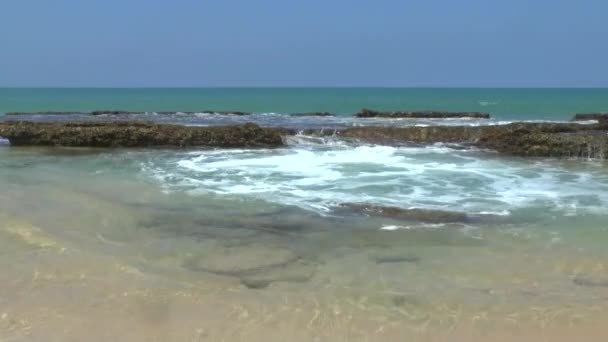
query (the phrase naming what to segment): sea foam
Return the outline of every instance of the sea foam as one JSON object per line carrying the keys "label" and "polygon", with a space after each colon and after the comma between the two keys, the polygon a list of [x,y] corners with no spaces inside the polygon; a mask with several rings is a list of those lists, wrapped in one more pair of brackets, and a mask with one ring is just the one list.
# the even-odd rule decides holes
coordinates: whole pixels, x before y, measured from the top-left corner
{"label": "sea foam", "polygon": [[367,145],[352,145],[338,139],[299,136],[292,139],[290,147],[276,150],[264,149],[213,150],[182,153],[170,160],[152,160],[144,170],[171,191],[185,191],[195,194],[212,194],[251,197],[325,213],[343,202],[368,202],[380,205],[429,208],[464,211],[473,214],[507,215],[514,210],[529,208],[540,208],[544,211],[575,215],[584,212],[601,212],[608,203],[608,176],[601,165],[588,164],[576,166],[567,161],[549,160],[539,161],[503,158],[491,153],[474,150],[456,150],[444,145],[435,145],[420,147],[402,147]]}

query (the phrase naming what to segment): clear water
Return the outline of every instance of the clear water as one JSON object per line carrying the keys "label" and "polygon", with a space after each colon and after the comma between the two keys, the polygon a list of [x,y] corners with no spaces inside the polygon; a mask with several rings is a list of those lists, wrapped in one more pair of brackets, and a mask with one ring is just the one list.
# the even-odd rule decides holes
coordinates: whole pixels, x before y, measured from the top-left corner
{"label": "clear water", "polygon": [[[0,142],[0,316],[0,340],[100,340],[149,341],[276,341],[397,340],[445,341],[571,341],[583,336],[590,341],[605,341],[608,304],[608,165],[604,161],[508,158],[490,152],[441,146],[390,146],[357,144],[332,137],[323,139],[299,135],[288,139],[288,146],[278,149],[189,149],[121,150],[46,148],[16,148]],[[365,202],[381,205],[460,211],[483,218],[465,223],[429,223],[386,217],[370,217],[338,208],[342,202]],[[288,122],[296,127],[330,127],[344,125],[372,125],[378,122],[344,118],[306,118]],[[213,124],[239,118],[169,116],[157,120],[190,124]],[[350,108],[337,106],[330,108],[287,106],[278,94],[277,112]],[[259,115],[266,125],[285,125],[287,119],[279,115]],[[442,121],[388,120],[388,125],[437,124]],[[111,103],[122,109],[137,109],[146,102],[124,106],[121,94]],[[40,96],[40,103],[60,103],[70,96]],[[567,107],[550,120],[568,119],[566,113],[585,110]],[[528,119],[544,119],[542,100]],[[104,100],[78,110],[114,107]],[[222,105],[223,97],[216,98],[219,109],[258,110]],[[15,108],[10,110],[44,110],[41,105]],[[466,121],[446,121],[452,124],[482,124]],[[175,103],[166,103],[162,109],[174,110]],[[514,119],[506,114],[494,123]],[[588,111],[602,110],[601,104]]]}

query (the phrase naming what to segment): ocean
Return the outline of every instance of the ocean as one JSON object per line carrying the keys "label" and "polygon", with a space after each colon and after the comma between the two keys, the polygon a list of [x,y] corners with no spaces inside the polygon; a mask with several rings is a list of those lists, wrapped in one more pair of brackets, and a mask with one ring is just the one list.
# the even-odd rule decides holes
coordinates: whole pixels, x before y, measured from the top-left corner
{"label": "ocean", "polygon": [[[587,341],[605,340],[608,306],[608,163],[604,160],[509,157],[491,151],[444,144],[368,144],[331,135],[312,136],[302,133],[287,138],[285,147],[273,149],[120,149],[12,147],[4,140],[0,148],[0,340],[113,340],[117,333],[126,341],[360,341],[514,341],[570,341],[584,336]],[[567,121],[578,112],[608,112],[608,89],[501,89],[227,88],[223,89],[0,89],[0,112],[124,110],[150,112],[143,115],[94,117],[95,120],[141,120],[192,125],[211,125],[252,122],[267,126],[327,129],[356,126],[463,125],[497,125],[515,121]],[[348,203],[457,212],[476,218],[465,222],[432,222],[364,214],[346,209]],[[363,107],[382,110],[490,111],[493,119],[356,119],[351,116]],[[156,111],[204,111],[210,110],[254,111],[250,117],[201,114],[160,115]],[[32,115],[23,117],[3,116],[1,120],[63,121],[92,119],[87,116]],[[286,114],[315,111],[335,112],[338,116],[293,118]]]}
{"label": "ocean", "polygon": [[534,89],[404,88],[216,88],[88,89],[53,88],[49,89],[12,88],[0,88],[0,113],[11,112],[121,110],[132,111],[184,111],[223,110],[246,111],[258,113],[289,113],[323,111],[349,116],[363,108],[383,110],[430,110],[491,112],[495,118],[503,120],[568,120],[574,112],[608,112],[608,88],[578,89]]}

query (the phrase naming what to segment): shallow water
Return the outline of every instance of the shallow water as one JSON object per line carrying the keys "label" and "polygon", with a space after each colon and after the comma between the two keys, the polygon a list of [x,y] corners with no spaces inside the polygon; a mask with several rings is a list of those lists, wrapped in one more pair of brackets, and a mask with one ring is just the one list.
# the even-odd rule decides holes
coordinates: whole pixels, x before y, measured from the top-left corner
{"label": "shallow water", "polygon": [[[80,340],[111,341],[272,341],[411,340],[434,341],[569,341],[581,336],[590,341],[605,341],[608,299],[607,203],[608,171],[606,163],[594,161],[505,158],[486,151],[454,149],[442,145],[389,147],[297,136],[286,148],[274,150],[117,150],[0,147],[0,283],[0,338],[6,340],[51,341]],[[382,217],[369,217],[335,208],[341,202],[364,202],[405,207],[440,208],[485,216],[475,222],[432,224]]]}

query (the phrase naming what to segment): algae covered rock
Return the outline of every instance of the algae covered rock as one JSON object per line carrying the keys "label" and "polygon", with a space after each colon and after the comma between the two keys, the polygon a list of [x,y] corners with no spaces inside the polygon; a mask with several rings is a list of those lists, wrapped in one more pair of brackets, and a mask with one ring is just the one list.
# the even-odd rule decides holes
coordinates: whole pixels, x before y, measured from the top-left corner
{"label": "algae covered rock", "polygon": [[472,112],[459,112],[437,111],[392,111],[386,112],[367,109],[363,109],[355,115],[360,118],[372,118],[376,117],[389,118],[471,118],[486,119],[490,118],[490,113]]}
{"label": "algae covered rock", "polygon": [[398,219],[402,219],[432,223],[442,223],[465,222],[468,220],[466,213],[451,211],[433,209],[411,208],[404,208],[385,206],[379,206],[366,203],[341,203],[340,207],[345,208],[360,213],[372,216],[380,216]]}
{"label": "algae covered rock", "polygon": [[572,121],[576,121],[603,120],[607,120],[608,118],[608,113],[578,113],[580,114],[575,114],[575,115],[572,120]]}
{"label": "algae covered rock", "polygon": [[290,116],[295,117],[330,117],[335,116],[335,114],[327,112],[306,112],[304,113],[294,113],[290,114]]}
{"label": "algae covered rock", "polygon": [[196,146],[223,147],[274,147],[283,145],[282,137],[283,131],[279,129],[269,128],[263,128],[251,123],[242,125],[226,126],[200,127],[136,122],[78,122],[56,123],[38,123],[21,121],[0,123],[0,136],[8,139],[13,146],[60,146],[83,147],[144,147],[167,146],[183,147]]}

